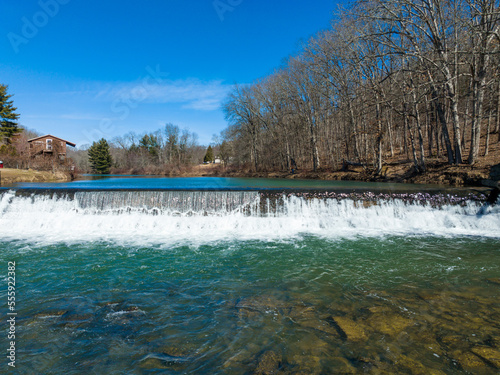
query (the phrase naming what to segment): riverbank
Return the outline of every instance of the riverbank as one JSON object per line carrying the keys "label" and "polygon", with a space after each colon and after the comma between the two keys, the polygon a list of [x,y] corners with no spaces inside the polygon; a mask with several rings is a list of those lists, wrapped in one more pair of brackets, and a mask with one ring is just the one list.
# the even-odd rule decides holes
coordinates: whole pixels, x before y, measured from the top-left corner
{"label": "riverbank", "polygon": [[4,186],[8,184],[19,182],[61,182],[70,181],[71,177],[68,172],[58,171],[55,172],[45,171],[26,170],[9,168],[2,168],[0,171],[0,186]]}
{"label": "riverbank", "polygon": [[[500,143],[490,145],[488,155],[484,156],[484,149],[481,156],[473,166],[468,164],[450,165],[445,157],[428,156],[425,158],[426,172],[415,171],[414,162],[405,155],[385,155],[381,172],[377,174],[374,167],[370,165],[361,166],[354,163],[346,164],[342,170],[335,170],[331,168],[325,168],[314,171],[310,169],[303,169],[301,165],[292,172],[288,171],[266,170],[254,171],[249,164],[237,167],[230,165],[226,167],[221,164],[202,164],[191,166],[156,168],[112,169],[112,174],[131,175],[146,175],[172,177],[236,177],[259,178],[308,179],[340,181],[380,182],[443,185],[445,186],[460,187],[468,186],[473,187],[489,186],[494,188],[500,179]],[[496,168],[491,177],[492,167]]]}
{"label": "riverbank", "polygon": [[254,171],[249,168],[239,168],[232,166],[226,167],[220,164],[202,164],[179,170],[174,169],[164,173],[147,173],[147,171],[115,171],[114,174],[131,175],[146,175],[172,177],[232,177],[255,178],[304,179],[343,181],[378,182],[426,184],[442,185],[455,187],[474,186],[484,186],[484,181],[490,179],[492,163],[477,164],[473,166],[467,164],[451,165],[443,161],[429,159],[426,164],[427,170],[423,173],[416,172],[412,162],[407,160],[397,160],[385,163],[380,174],[376,174],[374,168],[350,165],[344,170],[320,169],[316,171],[308,169],[298,169],[293,172],[289,171]]}
{"label": "riverbank", "polygon": [[483,186],[483,181],[489,179],[491,165],[481,165],[471,166],[467,164],[457,165],[450,165],[441,161],[429,160],[427,164],[427,172],[417,174],[411,161],[396,161],[384,164],[380,174],[375,174],[375,170],[358,166],[350,166],[343,171],[334,171],[325,169],[316,171],[299,169],[293,173],[285,171],[262,171],[256,172],[229,167],[225,168],[220,165],[197,166],[183,176],[251,177],[258,178],[311,179],[374,182],[410,183],[421,184],[433,184],[454,186],[458,187],[465,186]]}

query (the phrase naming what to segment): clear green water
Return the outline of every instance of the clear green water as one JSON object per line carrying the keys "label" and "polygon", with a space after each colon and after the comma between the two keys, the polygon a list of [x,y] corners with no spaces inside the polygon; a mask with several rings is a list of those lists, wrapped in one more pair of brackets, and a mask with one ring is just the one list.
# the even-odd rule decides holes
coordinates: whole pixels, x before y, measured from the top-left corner
{"label": "clear green water", "polygon": [[498,347],[500,330],[499,284],[490,281],[500,277],[500,243],[496,239],[466,238],[399,237],[346,239],[334,241],[307,236],[299,240],[272,242],[261,241],[221,242],[196,247],[118,246],[107,243],[39,246],[18,241],[0,242],[0,264],[17,261],[17,349],[18,373],[112,374],[181,373],[252,373],[266,366],[290,373],[344,373],[349,371],[375,373],[430,373],[430,368],[452,374],[473,369],[478,373],[494,373],[495,368],[472,354],[482,364],[475,367],[468,356],[476,347]]}
{"label": "clear green water", "polygon": [[[228,181],[212,180],[224,186],[220,191],[196,191],[197,179],[178,185],[168,180],[176,190],[150,190],[153,179],[140,182],[121,179],[127,190],[111,191],[110,185],[91,185],[79,191],[0,191],[0,263],[4,268],[4,286],[0,288],[4,326],[2,348],[8,352],[7,262],[16,262],[16,369],[9,369],[6,356],[0,366],[0,373],[37,374],[418,374],[498,374],[500,363],[500,205],[481,208],[481,201],[442,199],[416,194],[417,200],[399,193],[398,198],[353,198],[348,195],[331,196],[343,186],[319,194],[279,193],[228,190]],[[366,190],[377,186],[359,185]]]}

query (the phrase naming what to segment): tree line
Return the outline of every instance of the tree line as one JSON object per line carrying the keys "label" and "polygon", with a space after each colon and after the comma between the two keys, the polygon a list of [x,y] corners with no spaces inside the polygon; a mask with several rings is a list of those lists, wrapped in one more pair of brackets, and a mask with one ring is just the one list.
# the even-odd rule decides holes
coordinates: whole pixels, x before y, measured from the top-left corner
{"label": "tree line", "polygon": [[[139,135],[133,132],[115,138],[110,141],[103,139],[76,150],[67,149],[68,159],[60,160],[58,152],[39,158],[33,158],[29,150],[28,140],[42,135],[36,131],[25,128],[18,124],[19,115],[13,104],[12,95],[7,93],[8,86],[0,83],[0,158],[7,166],[21,168],[54,169],[59,167],[66,169],[74,164],[80,172],[92,172],[106,174],[111,172],[117,173],[169,175],[177,175],[203,160],[212,161],[215,157],[210,146],[210,156],[204,146],[198,145],[198,138],[197,134],[186,129],[181,129],[176,125],[169,123],[156,131]],[[219,146],[214,143],[214,151],[218,152]]]}
{"label": "tree line", "polygon": [[83,147],[75,151],[69,151],[69,155],[82,172],[111,173],[169,175],[178,174],[194,164],[199,164],[205,155],[206,148],[198,144],[198,135],[186,129],[181,129],[176,125],[168,123],[162,128],[150,133],[138,134],[131,132],[123,136],[116,137],[109,141],[102,139],[94,143],[89,147]]}
{"label": "tree line", "polygon": [[416,171],[426,171],[426,158],[444,158],[449,164],[474,163],[487,155],[492,144],[500,141],[500,71],[499,51],[500,43],[499,0],[367,0],[357,2],[347,11],[341,11],[335,17],[329,29],[321,31],[306,43],[299,54],[291,57],[271,74],[248,85],[235,85],[222,106],[230,126],[221,134],[225,142],[230,145],[232,164],[248,165],[255,170],[289,170],[297,166],[317,170],[323,168],[339,168],[347,163],[357,163],[379,174],[385,159],[398,157],[412,161]]}

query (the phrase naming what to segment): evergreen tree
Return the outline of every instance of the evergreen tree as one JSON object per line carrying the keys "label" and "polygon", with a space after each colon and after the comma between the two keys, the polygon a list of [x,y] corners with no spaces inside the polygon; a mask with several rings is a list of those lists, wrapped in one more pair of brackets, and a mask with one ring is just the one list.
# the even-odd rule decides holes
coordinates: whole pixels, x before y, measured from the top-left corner
{"label": "evergreen tree", "polygon": [[93,142],[92,146],[88,150],[89,161],[93,172],[99,174],[109,174],[112,163],[112,159],[107,141],[104,138],[97,142]]}
{"label": "evergreen tree", "polygon": [[141,139],[139,143],[139,147],[144,150],[146,150],[151,158],[151,160],[157,162],[159,157],[160,143],[159,145],[158,137],[152,134],[145,134]]}
{"label": "evergreen tree", "polygon": [[14,112],[18,109],[13,106],[13,101],[9,99],[13,96],[7,94],[8,85],[0,84],[0,142],[5,137],[10,144],[10,138],[15,134],[20,132],[17,121],[20,115]]}
{"label": "evergreen tree", "polygon": [[206,152],[206,154],[204,158],[204,162],[212,162],[214,159],[213,151],[211,146],[208,146],[208,148]]}

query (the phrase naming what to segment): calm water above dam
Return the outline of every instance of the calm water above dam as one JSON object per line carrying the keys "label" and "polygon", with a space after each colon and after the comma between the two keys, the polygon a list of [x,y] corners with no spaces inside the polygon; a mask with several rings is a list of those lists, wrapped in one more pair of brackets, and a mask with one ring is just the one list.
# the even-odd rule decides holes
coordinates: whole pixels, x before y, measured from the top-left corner
{"label": "calm water above dam", "polygon": [[[81,189],[97,189],[102,190],[115,189],[172,190],[227,190],[290,189],[308,189],[351,190],[355,189],[368,190],[385,190],[404,191],[449,190],[446,186],[434,185],[422,185],[394,183],[371,183],[352,181],[302,180],[297,179],[243,178],[199,177],[176,177],[172,178],[166,177],[141,176],[105,175],[85,175],[80,179],[75,181],[59,183],[14,183],[11,187],[20,188]],[[460,189],[464,190],[476,190],[474,189]]]}
{"label": "calm water above dam", "polygon": [[[258,190],[263,187],[282,189],[286,186],[269,186],[278,180],[255,180],[252,189],[241,192],[241,180],[195,180],[186,190],[178,186],[179,180],[148,179],[145,187],[140,178],[126,179],[112,178],[56,185],[62,189],[29,190],[35,186],[22,184],[23,189],[0,191],[0,262],[16,261],[16,344],[18,373],[111,374],[263,374],[412,373],[417,374],[496,373],[500,365],[500,205],[482,208],[484,196],[463,191],[458,198],[447,192],[436,196],[434,187],[417,191],[368,185],[318,186],[322,181],[306,182],[312,186],[291,186],[293,191]],[[8,300],[4,287],[0,298]],[[226,188],[236,182],[235,192]],[[301,193],[298,188],[315,189]]]}

